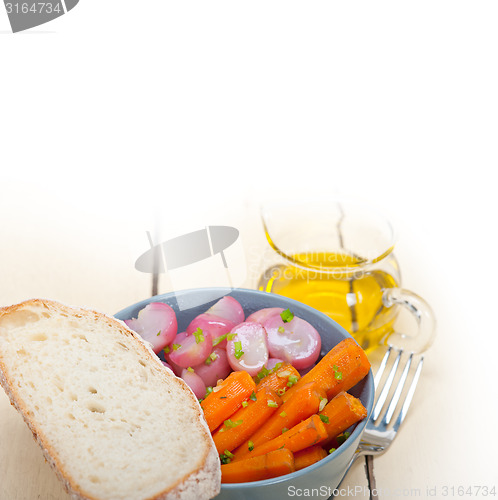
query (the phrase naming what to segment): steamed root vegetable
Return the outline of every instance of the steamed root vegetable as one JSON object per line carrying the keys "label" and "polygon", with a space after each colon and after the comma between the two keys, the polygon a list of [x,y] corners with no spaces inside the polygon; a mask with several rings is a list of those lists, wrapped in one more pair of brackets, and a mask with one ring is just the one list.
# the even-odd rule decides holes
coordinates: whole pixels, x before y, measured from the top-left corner
{"label": "steamed root vegetable", "polygon": [[227,354],[225,349],[216,346],[204,362],[192,367],[197,375],[201,377],[206,386],[215,386],[218,380],[226,378],[232,370],[228,362]]}
{"label": "steamed root vegetable", "polygon": [[[329,442],[351,426],[367,416],[367,411],[359,399],[345,392],[341,392],[332,399],[324,408],[320,413],[320,415],[327,431],[328,437],[324,445]],[[289,402],[293,399],[291,398]]]}
{"label": "steamed root vegetable", "polygon": [[244,322],[235,327],[228,338],[226,349],[230,366],[235,370],[246,370],[251,376],[255,376],[263,367],[269,358],[268,354],[267,339],[265,330],[260,324],[253,322]]}
{"label": "steamed root vegetable", "polygon": [[277,307],[271,308],[264,308],[256,311],[247,317],[246,321],[251,322],[249,321],[257,322],[263,324],[266,319],[270,316],[276,313],[280,314],[285,309]]}
{"label": "steamed root vegetable", "polygon": [[[242,458],[262,455],[278,449],[285,448],[293,452],[296,452],[324,441],[327,437],[327,433],[323,423],[318,415],[315,414],[296,425],[282,434],[269,441],[257,446],[248,454]],[[235,456],[235,462],[239,459]]]}
{"label": "steamed root vegetable", "polygon": [[315,445],[295,453],[294,455],[295,463],[295,469],[300,470],[313,464],[326,457],[328,454],[325,450],[321,445]]}
{"label": "steamed root vegetable", "polygon": [[326,403],[326,393],[313,382],[303,386],[270,417],[234,452],[237,458],[245,456],[254,448],[281,435],[284,432],[319,411],[321,405]]}
{"label": "steamed root vegetable", "polygon": [[181,372],[181,377],[187,384],[192,390],[197,398],[200,399],[204,398],[206,391],[206,386],[202,379],[199,375],[195,373],[192,368],[187,369],[183,369],[182,374]]}
{"label": "steamed root vegetable", "polygon": [[242,407],[233,414],[224,423],[213,435],[214,442],[217,449],[220,454],[227,450],[231,452],[240,445],[260,427],[272,415],[276,412],[281,404],[281,399],[272,389],[263,388],[245,401]]}
{"label": "steamed root vegetable", "polygon": [[194,318],[185,331],[189,334],[191,334],[199,328],[204,332],[210,333],[213,343],[220,347],[226,348],[226,338],[222,339],[220,337],[226,336],[236,325],[236,323],[232,322],[227,319],[216,316],[212,314],[204,313]]}
{"label": "steamed root vegetable", "polygon": [[124,321],[126,325],[137,333],[145,340],[153,345],[153,351],[157,354],[167,345],[173,340],[177,333],[177,321],[175,312],[169,305],[159,302],[152,302],[139,312],[137,318],[130,319]]}
{"label": "steamed root vegetable", "polygon": [[204,416],[211,432],[214,430],[242,406],[242,402],[247,400],[255,389],[255,383],[251,376],[245,371],[234,371],[224,380],[217,385],[209,395],[201,402],[201,406],[204,412]]}
{"label": "steamed root vegetable", "polygon": [[234,483],[249,482],[267,479],[291,473],[295,471],[294,459],[292,452],[284,448],[279,450],[273,451],[265,455],[259,456],[221,465],[222,483]]}
{"label": "steamed root vegetable", "polygon": [[237,300],[230,296],[225,296],[215,303],[212,307],[208,309],[207,314],[211,314],[227,320],[236,325],[243,322],[245,317],[244,311],[241,305]]}
{"label": "steamed root vegetable", "polygon": [[263,324],[268,336],[268,348],[271,356],[283,359],[291,363],[298,370],[306,368],[314,363],[318,358],[320,354],[321,342],[321,337],[315,328],[309,323],[302,319],[292,315],[288,309],[280,313],[275,313],[271,315],[265,320]]}
{"label": "steamed root vegetable", "polygon": [[285,402],[298,388],[298,387],[312,381],[316,381],[325,391],[329,400],[342,391],[346,391],[352,387],[367,375],[370,368],[370,364],[366,355],[359,345],[351,338],[347,338],[342,341],[332,349],[318,362],[316,366],[300,379],[298,383],[289,389],[282,397]]}
{"label": "steamed root vegetable", "polygon": [[212,341],[209,333],[198,330],[190,335],[189,335],[184,331],[177,335],[169,347],[169,352],[168,352],[170,361],[184,368],[195,366],[205,361],[212,351]]}
{"label": "steamed root vegetable", "polygon": [[259,372],[257,376],[259,380],[257,384],[257,390],[263,387],[268,387],[276,391],[281,396],[291,387],[298,382],[301,377],[298,371],[289,363],[284,362],[284,363],[276,365],[271,371],[264,368]]}

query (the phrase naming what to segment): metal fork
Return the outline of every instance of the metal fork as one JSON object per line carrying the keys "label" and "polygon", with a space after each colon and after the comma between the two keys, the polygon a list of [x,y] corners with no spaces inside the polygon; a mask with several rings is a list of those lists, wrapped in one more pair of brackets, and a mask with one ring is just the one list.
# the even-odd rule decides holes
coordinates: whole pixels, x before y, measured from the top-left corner
{"label": "metal fork", "polygon": [[[420,357],[412,380],[398,416],[394,424],[390,426],[391,421],[399,402],[414,359],[414,352],[409,355],[392,397],[382,418],[380,417],[398,370],[403,353],[403,349],[397,349],[391,346],[386,352],[375,376],[374,382],[376,393],[380,391],[371,416],[365,428],[361,441],[346,471],[344,478],[353,464],[359,457],[367,455],[376,456],[385,452],[394,440],[401,425],[405,418],[414,395],[423,365],[424,357]],[[379,385],[390,358],[395,355],[393,364],[382,388]],[[378,496],[370,494],[371,500],[375,500]]]}

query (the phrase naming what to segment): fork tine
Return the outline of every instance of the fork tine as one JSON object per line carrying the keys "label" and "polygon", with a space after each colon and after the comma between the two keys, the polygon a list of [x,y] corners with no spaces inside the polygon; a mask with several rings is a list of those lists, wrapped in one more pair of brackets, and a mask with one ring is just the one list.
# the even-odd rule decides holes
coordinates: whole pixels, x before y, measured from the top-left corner
{"label": "fork tine", "polygon": [[407,394],[401,410],[399,415],[393,427],[396,432],[401,424],[405,418],[413,397],[420,375],[424,361],[424,357],[422,356],[417,366],[415,374]]}
{"label": "fork tine", "polygon": [[378,387],[383,374],[389,357],[392,351],[392,346],[390,346],[386,352],[384,356],[377,372],[375,376],[374,383],[374,387],[376,388]]}
{"label": "fork tine", "polygon": [[393,396],[390,402],[385,416],[383,420],[383,424],[387,426],[390,422],[400,398],[403,388],[405,384],[412,361],[413,357],[413,353],[411,353],[407,362],[404,369]]}
{"label": "fork tine", "polygon": [[376,404],[372,417],[372,421],[375,421],[378,417],[382,409],[387,397],[393,381],[400,359],[401,355],[404,350],[400,349],[392,367],[388,377]]}

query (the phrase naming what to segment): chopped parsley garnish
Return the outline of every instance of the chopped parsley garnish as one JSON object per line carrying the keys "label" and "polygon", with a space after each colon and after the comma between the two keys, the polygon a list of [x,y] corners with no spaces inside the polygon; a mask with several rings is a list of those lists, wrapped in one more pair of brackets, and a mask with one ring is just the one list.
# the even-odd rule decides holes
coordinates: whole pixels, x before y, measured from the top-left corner
{"label": "chopped parsley garnish", "polygon": [[206,366],[207,365],[210,365],[213,361],[217,359],[217,357],[218,357],[216,353],[212,352],[205,361]]}
{"label": "chopped parsley garnish", "polygon": [[281,362],[277,363],[276,363],[272,371],[275,372],[277,372],[281,367],[283,363]]}
{"label": "chopped parsley garnish", "polygon": [[250,404],[246,401],[243,401],[242,403],[242,407],[244,407],[244,408],[248,406]]}
{"label": "chopped parsley garnish", "polygon": [[225,334],[213,339],[212,343],[213,347],[217,345],[223,341],[223,340],[227,339],[227,334]]}
{"label": "chopped parsley garnish", "polygon": [[337,436],[336,440],[338,444],[343,444],[347,439],[350,435],[350,432],[344,432],[344,433]]}
{"label": "chopped parsley garnish", "polygon": [[182,347],[181,344],[172,344],[172,347],[174,351],[175,351],[181,348]]}
{"label": "chopped parsley garnish", "polygon": [[253,401],[257,401],[256,395],[254,391],[253,391],[250,396],[249,399],[251,399]]}
{"label": "chopped parsley garnish", "polygon": [[204,342],[205,338],[204,337],[203,332],[201,328],[197,328],[193,333],[194,336],[197,344]]}
{"label": "chopped parsley garnish", "polygon": [[334,376],[336,380],[342,380],[342,372],[340,372],[338,367],[337,365],[333,365]]}
{"label": "chopped parsley garnish", "polygon": [[234,457],[234,455],[230,452],[227,450],[225,450],[223,454],[220,454],[220,459],[222,464],[226,464],[230,463],[231,459],[235,458]]}
{"label": "chopped parsley garnish", "polygon": [[157,334],[158,337],[161,333],[161,330],[159,330]]}
{"label": "chopped parsley garnish", "polygon": [[269,371],[266,367],[262,366],[264,367],[260,370],[256,376],[256,377],[258,380],[259,381],[268,376],[270,372]]}
{"label": "chopped parsley garnish", "polygon": [[212,391],[213,393],[213,388],[212,386],[208,386],[206,389],[206,393],[205,397],[207,397]]}
{"label": "chopped parsley garnish", "polygon": [[248,447],[249,451],[252,451],[254,448],[254,443],[251,441],[248,442]]}
{"label": "chopped parsley garnish", "polygon": [[280,396],[284,396],[282,395],[287,391],[283,388],[281,388],[277,390],[277,394]]}
{"label": "chopped parsley garnish", "polygon": [[163,350],[165,354],[169,354],[171,349],[170,348],[169,346],[166,346]]}
{"label": "chopped parsley garnish", "polygon": [[283,311],[282,311],[280,315],[284,323],[286,323],[290,322],[294,318],[294,314],[288,309],[287,309]]}
{"label": "chopped parsley garnish", "polygon": [[337,448],[332,448],[329,450],[329,454],[333,453],[336,449]]}
{"label": "chopped parsley garnish", "polygon": [[295,375],[290,375],[288,379],[287,387],[292,387],[294,385],[298,382],[298,377]]}
{"label": "chopped parsley garnish", "polygon": [[282,333],[281,334],[285,333],[285,328],[282,326],[281,325],[278,329],[278,333]]}
{"label": "chopped parsley garnish", "polygon": [[269,399],[267,403],[268,407],[278,408],[279,405],[274,401],[270,400]]}
{"label": "chopped parsley garnish", "polygon": [[288,414],[284,411],[282,411],[279,415],[282,417],[286,417],[287,415]]}
{"label": "chopped parsley garnish", "polygon": [[194,373],[194,369],[193,368],[189,366],[187,369],[187,371],[192,372],[190,373]]}
{"label": "chopped parsley garnish", "polygon": [[237,335],[236,333],[229,333],[226,338],[230,341],[234,339]]}
{"label": "chopped parsley garnish", "polygon": [[289,429],[285,427],[283,427],[281,432],[282,434],[288,431]]}
{"label": "chopped parsley garnish", "polygon": [[328,401],[327,398],[320,398],[319,411],[322,411],[326,405]]}
{"label": "chopped parsley garnish", "polygon": [[240,359],[244,353],[244,351],[242,351],[242,345],[241,341],[236,341],[238,342],[234,342],[234,349],[235,347],[234,355],[236,359]]}
{"label": "chopped parsley garnish", "polygon": [[328,424],[329,422],[329,417],[324,415],[319,415],[321,421],[324,423]]}
{"label": "chopped parsley garnish", "polygon": [[[243,423],[243,421],[242,419],[234,421],[230,420],[232,419],[228,419],[224,421],[224,423],[225,427],[229,428],[233,428]],[[226,454],[226,449],[225,452]]]}

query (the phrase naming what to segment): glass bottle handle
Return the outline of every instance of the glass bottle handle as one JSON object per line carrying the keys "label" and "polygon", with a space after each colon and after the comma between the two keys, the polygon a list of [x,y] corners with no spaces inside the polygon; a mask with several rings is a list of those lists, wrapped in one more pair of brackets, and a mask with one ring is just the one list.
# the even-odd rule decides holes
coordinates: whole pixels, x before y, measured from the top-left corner
{"label": "glass bottle handle", "polygon": [[400,288],[392,288],[384,291],[383,296],[383,302],[384,306],[389,307],[396,305],[402,306],[409,310],[411,314],[415,317],[418,327],[418,332],[414,335],[408,335],[404,333],[395,332],[388,337],[387,344],[396,348],[401,348],[409,352],[420,353],[428,349],[431,345],[435,337],[436,327],[436,321],[432,309],[426,301],[416,294],[408,290]]}

